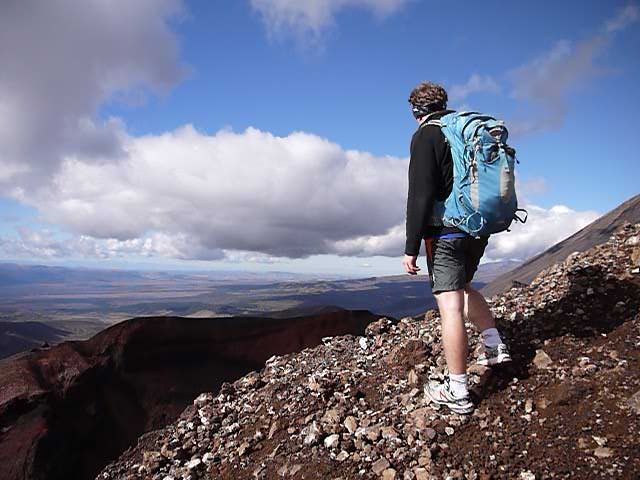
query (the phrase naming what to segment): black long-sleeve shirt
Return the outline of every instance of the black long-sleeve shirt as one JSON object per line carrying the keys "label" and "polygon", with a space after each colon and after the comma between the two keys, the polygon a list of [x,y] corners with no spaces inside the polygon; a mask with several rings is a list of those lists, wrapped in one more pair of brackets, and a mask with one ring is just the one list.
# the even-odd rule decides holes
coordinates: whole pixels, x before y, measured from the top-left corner
{"label": "black long-sleeve shirt", "polygon": [[[432,125],[421,125],[414,134],[411,141],[409,170],[408,174],[409,182],[406,215],[406,237],[405,254],[414,256],[418,255],[422,238],[443,233],[458,232],[462,231],[454,227],[429,226],[428,221],[436,200],[445,200],[452,190],[453,174],[451,151],[439,127]],[[432,114],[430,118],[438,118],[448,112],[443,111]]]}

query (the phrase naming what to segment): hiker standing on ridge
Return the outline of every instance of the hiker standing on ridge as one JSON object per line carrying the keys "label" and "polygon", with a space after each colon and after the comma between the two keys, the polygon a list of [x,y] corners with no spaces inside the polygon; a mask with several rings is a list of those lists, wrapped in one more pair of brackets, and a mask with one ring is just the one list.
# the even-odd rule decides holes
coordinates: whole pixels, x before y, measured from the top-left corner
{"label": "hiker standing on ridge", "polygon": [[447,406],[456,413],[470,413],[475,409],[468,392],[466,368],[468,345],[465,319],[469,320],[480,331],[484,345],[484,351],[478,359],[478,364],[493,365],[511,360],[507,347],[503,342],[497,329],[491,312],[483,296],[470,285],[488,241],[488,234],[477,238],[456,227],[446,226],[436,220],[437,215],[434,209],[436,202],[445,200],[451,192],[453,183],[453,169],[452,152],[444,134],[437,125],[427,123],[451,112],[447,107],[447,94],[444,88],[431,82],[422,82],[411,93],[408,100],[419,126],[412,138],[410,147],[409,182],[406,216],[406,245],[402,264],[407,273],[414,275],[420,270],[416,263],[422,239],[425,244],[430,284],[440,312],[444,353],[449,373],[443,383],[432,383],[425,386],[425,392],[434,402]]}

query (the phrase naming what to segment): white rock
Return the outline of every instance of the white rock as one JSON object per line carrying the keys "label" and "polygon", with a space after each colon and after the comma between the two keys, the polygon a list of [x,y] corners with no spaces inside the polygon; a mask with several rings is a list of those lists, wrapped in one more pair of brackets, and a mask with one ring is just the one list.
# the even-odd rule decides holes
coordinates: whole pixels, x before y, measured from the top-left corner
{"label": "white rock", "polygon": [[357,431],[357,422],[354,416],[347,416],[344,422],[344,425],[347,430],[352,434]]}
{"label": "white rock", "polygon": [[326,448],[334,448],[338,446],[339,442],[339,435],[337,434],[333,434],[328,436],[324,439],[324,444]]}
{"label": "white rock", "polygon": [[536,367],[540,369],[544,369],[548,368],[553,364],[553,360],[549,356],[544,350],[539,349],[536,352],[533,362]]}
{"label": "white rock", "polygon": [[608,440],[606,437],[592,436],[592,437],[597,444],[602,447],[603,446],[604,446],[607,444]]}
{"label": "white rock", "polygon": [[317,426],[316,421],[313,421],[312,425],[308,426],[307,434],[304,439],[304,444],[307,445],[311,445],[315,444],[318,440],[320,432],[318,427]]}
{"label": "white rock", "polygon": [[193,401],[194,405],[199,406],[200,406],[207,403],[211,398],[211,394],[207,393],[202,393]]}
{"label": "white rock", "polygon": [[386,469],[390,466],[390,465],[389,461],[384,457],[380,457],[377,461],[373,463],[372,467],[374,474],[379,475]]}
{"label": "white rock", "polygon": [[599,458],[608,458],[612,456],[613,456],[614,452],[611,448],[605,447],[599,447],[594,450],[594,455]]}
{"label": "white rock", "polygon": [[389,469],[385,469],[382,473],[382,479],[385,480],[394,480],[396,477],[396,470],[392,468],[387,468]]}
{"label": "white rock", "polygon": [[336,456],[336,460],[340,462],[341,462],[349,458],[349,453],[343,450]]}

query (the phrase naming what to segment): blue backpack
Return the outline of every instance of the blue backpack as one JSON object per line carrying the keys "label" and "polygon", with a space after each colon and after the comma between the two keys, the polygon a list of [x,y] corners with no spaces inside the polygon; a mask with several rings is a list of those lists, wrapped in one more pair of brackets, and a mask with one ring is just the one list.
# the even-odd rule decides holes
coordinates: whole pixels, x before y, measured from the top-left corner
{"label": "blue backpack", "polygon": [[485,236],[507,230],[514,220],[524,223],[527,215],[522,219],[517,215],[517,211],[527,212],[518,208],[515,187],[514,171],[516,162],[515,149],[507,145],[508,131],[503,122],[497,120],[493,117],[475,112],[455,112],[451,111],[438,119],[427,119],[422,125],[434,125],[440,127],[451,150],[453,162],[453,184],[451,193],[446,200],[436,202],[429,225],[439,225],[454,226],[475,237]]}

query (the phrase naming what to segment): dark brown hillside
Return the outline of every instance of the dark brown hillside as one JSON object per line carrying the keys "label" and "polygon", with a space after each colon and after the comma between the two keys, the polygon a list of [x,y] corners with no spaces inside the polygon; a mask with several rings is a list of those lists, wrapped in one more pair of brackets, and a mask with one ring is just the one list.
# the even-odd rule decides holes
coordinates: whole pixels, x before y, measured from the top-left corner
{"label": "dark brown hillside", "polygon": [[0,480],[44,480],[93,478],[106,463],[116,457],[146,431],[162,427],[173,420],[201,392],[218,390],[222,382],[231,382],[250,371],[261,368],[269,357],[294,352],[320,343],[323,337],[346,334],[362,334],[367,325],[379,317],[365,311],[336,310],[308,316],[282,319],[249,317],[205,319],[201,318],[155,317],[136,318],[113,325],[85,341],[66,341],[51,348],[17,354],[0,361]]}
{"label": "dark brown hillside", "polygon": [[640,194],[631,198],[619,206],[568,238],[527,261],[514,269],[498,277],[482,289],[482,293],[487,296],[491,296],[509,289],[515,282],[530,283],[541,271],[558,262],[562,261],[573,252],[582,252],[607,241],[613,232],[626,222],[633,223],[640,222]]}

